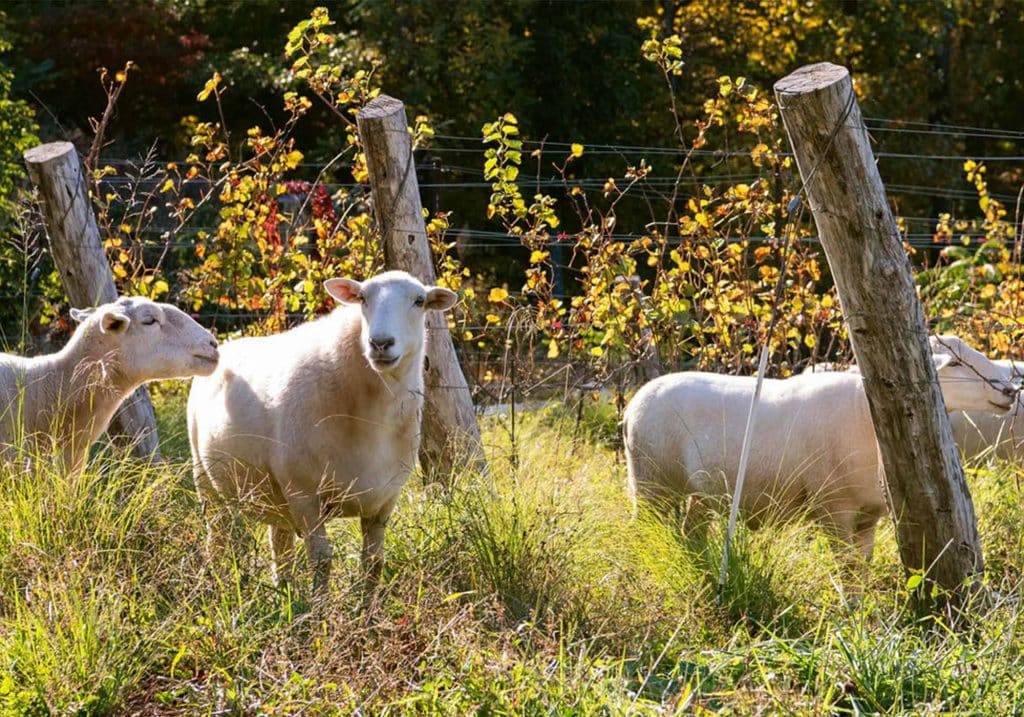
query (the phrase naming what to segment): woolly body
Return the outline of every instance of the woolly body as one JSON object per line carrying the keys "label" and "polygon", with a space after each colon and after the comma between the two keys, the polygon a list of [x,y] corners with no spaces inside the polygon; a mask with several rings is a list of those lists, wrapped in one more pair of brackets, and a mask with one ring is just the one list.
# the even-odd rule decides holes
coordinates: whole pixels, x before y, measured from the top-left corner
{"label": "woolly body", "polygon": [[384,526],[416,462],[423,397],[424,310],[449,308],[456,298],[452,291],[424,286],[404,272],[388,272],[365,283],[328,284],[328,290],[339,300],[363,303],[340,307],[327,316],[274,336],[241,339],[224,344],[220,366],[214,375],[194,382],[187,407],[196,483],[205,504],[228,502],[269,525],[276,579],[286,578],[291,565],[294,534],[304,537],[318,587],[325,586],[332,553],[323,524],[330,517],[361,517],[364,539],[364,561],[373,583],[381,558]]}

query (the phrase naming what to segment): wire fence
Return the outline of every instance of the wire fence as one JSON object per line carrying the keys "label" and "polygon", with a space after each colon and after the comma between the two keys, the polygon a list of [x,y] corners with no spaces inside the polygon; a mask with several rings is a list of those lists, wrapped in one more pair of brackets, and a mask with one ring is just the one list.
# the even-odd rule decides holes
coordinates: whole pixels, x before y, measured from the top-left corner
{"label": "wire fence", "polygon": [[[579,391],[621,386],[638,370],[640,359],[626,360],[616,369],[598,371],[572,352],[550,359],[534,334],[514,337],[511,325],[503,319],[496,323],[462,322],[452,326],[456,332],[475,336],[458,342],[461,358],[471,366],[477,391],[501,391],[510,370],[545,388],[556,382]],[[709,159],[710,170],[682,175],[672,172],[650,172],[631,186],[625,197],[642,201],[663,200],[674,189],[750,185],[766,177],[751,164],[749,172],[741,163],[751,161],[749,150],[719,150],[593,142],[582,142],[585,156],[620,160],[625,164],[648,157],[665,158],[676,162],[685,156]],[[979,161],[1001,163],[1024,162],[1024,131],[912,122],[867,116],[866,129],[875,136],[913,136],[954,140],[978,139],[999,142],[1008,153],[977,156],[955,153],[885,151],[884,144],[875,153],[879,160],[943,162]],[[431,146],[417,152],[415,166],[420,189],[426,192],[480,192],[481,198],[494,187],[483,171],[485,147],[480,137],[435,134]],[[99,165],[115,167],[115,174],[103,178],[100,186],[114,194],[112,209],[130,214],[140,193],[149,197],[138,206],[152,204],[174,165],[176,191],[194,195],[215,190],[215,184],[206,178],[180,178],[175,174],[188,164],[180,161],[103,158]],[[125,249],[193,252],[200,243],[216,245],[217,223],[178,224],[159,214],[134,223],[118,236]],[[494,251],[501,253],[523,248],[521,239],[498,230],[456,226],[445,235],[455,252]],[[538,173],[529,178],[524,168],[519,183],[537,191],[597,193],[605,188],[611,177],[580,175],[587,164],[573,165],[579,176]],[[321,172],[317,183],[333,194],[341,189],[360,202],[368,189],[351,178],[351,166],[332,162],[303,161],[298,172]],[[886,185],[892,195],[950,201],[952,210],[979,199],[974,189],[900,182]],[[896,216],[905,229],[900,239],[914,248],[941,248],[935,232],[940,216]],[[199,318],[230,330],[266,318],[270,312],[216,309],[203,309]],[[557,140],[526,141],[522,152],[538,152],[538,167],[548,160],[563,167],[575,143]],[[549,264],[554,271],[576,272],[568,234],[552,234],[548,248],[565,248],[564,253],[553,252]],[[515,368],[509,369],[509,352],[494,348],[473,348],[476,336],[502,337],[521,347],[530,347],[515,359]],[[284,197],[285,232],[304,223],[295,217],[306,204],[301,196]],[[632,244],[651,234],[645,226],[633,231],[605,232],[604,240]],[[758,245],[779,242],[776,236],[760,234],[724,240]],[[1010,207],[1016,204],[1018,195],[998,191],[988,196]],[[0,290],[0,302],[22,302],[25,292]],[[304,312],[275,312],[289,323],[309,318]],[[664,241],[673,248],[691,239],[674,234]],[[258,243],[254,240],[231,247],[258,251]],[[578,324],[565,325],[565,331],[581,331],[594,327]],[[509,296],[528,301],[530,294],[510,289]],[[980,232],[962,232],[975,242],[985,240]],[[803,243],[818,243],[818,236],[799,237]],[[506,378],[484,380],[489,371]],[[526,387],[519,386],[519,396],[529,395]],[[729,159],[728,169],[719,163]],[[685,362],[665,368],[681,368]]]}
{"label": "wire fence", "polygon": [[[484,146],[480,137],[440,133],[433,137],[434,145],[419,154],[430,154],[430,160],[416,163],[420,189],[426,192],[436,191],[491,190],[494,183],[482,179]],[[865,126],[868,132],[957,139],[978,138],[1024,144],[1024,131],[920,122],[878,117],[865,117]],[[756,172],[711,173],[690,176],[648,174],[619,199],[646,201],[664,198],[658,190],[705,186],[730,186],[755,183],[762,175]],[[102,179],[102,186],[115,190],[114,205],[121,201],[130,202],[132,198],[116,196],[119,187],[152,196],[165,176],[144,176],[155,168],[187,165],[182,161],[147,159],[102,158],[101,165],[134,169],[135,175],[126,172]],[[216,226],[180,226],[168,221],[150,221],[146,225],[134,227],[128,232],[132,246],[183,249],[194,247],[202,234],[215,235]],[[751,159],[748,151],[726,151],[594,142],[582,144],[588,154],[639,154]],[[972,189],[891,182],[886,188],[893,195],[964,202],[978,199]],[[534,189],[594,192],[606,187],[609,177],[538,176],[522,182]],[[502,232],[466,227],[454,231],[461,250],[515,247],[520,243]],[[1016,154],[980,157],[963,154],[923,154],[877,151],[878,158],[963,161],[1024,161],[1024,155]],[[523,148],[566,155],[572,151],[573,143],[560,140],[526,141]],[[366,187],[357,181],[320,181],[329,191],[366,192]],[[934,245],[932,232],[907,231],[904,240],[912,246],[922,248]],[[475,153],[481,157],[477,166],[448,162],[443,154]],[[181,188],[211,189],[211,180],[201,178],[179,179],[175,183]],[[337,164],[337,157],[329,162],[302,162],[300,168],[323,170],[333,166],[344,174],[349,168]],[[905,222],[935,228],[940,217],[908,217],[898,217]],[[989,197],[1006,205],[1014,205],[1019,198],[1012,194],[993,192]],[[645,232],[613,234],[612,241],[630,242],[644,236]],[[769,236],[755,236],[748,239],[755,243],[775,240]]]}

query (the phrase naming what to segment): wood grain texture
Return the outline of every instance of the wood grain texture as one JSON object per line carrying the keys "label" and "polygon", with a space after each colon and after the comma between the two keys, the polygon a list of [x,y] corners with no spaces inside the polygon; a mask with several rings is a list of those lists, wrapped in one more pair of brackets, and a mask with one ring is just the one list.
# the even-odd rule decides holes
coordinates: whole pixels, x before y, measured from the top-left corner
{"label": "wood grain texture", "polygon": [[[89,197],[87,182],[75,148],[70,142],[53,142],[29,149],[24,154],[30,177],[39,194],[40,206],[50,243],[51,250],[67,297],[75,308],[84,308],[114,301],[119,297],[104,250]],[[130,445],[133,455],[146,459],[159,459],[159,447],[155,413],[146,388],[142,386],[127,398],[115,414],[107,432],[119,443]]]}
{"label": "wood grain texture", "polygon": [[984,569],[974,509],[950,427],[929,348],[923,310],[916,293],[911,268],[887,200],[847,69],[828,63],[820,63],[800,68],[775,84],[775,92],[827,259],[833,274],[856,357],[861,370],[884,466],[902,562],[909,571],[931,566],[929,576],[944,588],[957,589],[972,582]]}
{"label": "wood grain texture", "polygon": [[[382,231],[386,268],[405,270],[426,284],[435,284],[437,279],[427,237],[406,114],[403,102],[381,94],[359,112],[357,122],[367,162],[376,219]],[[469,390],[450,336],[445,315],[429,311],[426,322],[427,334],[425,388],[420,461],[426,475],[445,480],[461,467],[485,468],[483,449]]]}

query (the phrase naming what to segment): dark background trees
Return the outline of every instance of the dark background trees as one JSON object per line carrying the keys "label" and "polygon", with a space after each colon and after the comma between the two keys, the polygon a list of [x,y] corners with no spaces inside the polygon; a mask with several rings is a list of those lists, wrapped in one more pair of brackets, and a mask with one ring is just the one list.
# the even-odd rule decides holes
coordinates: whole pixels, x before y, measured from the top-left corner
{"label": "dark background trees", "polygon": [[[671,145],[672,128],[662,78],[642,59],[639,48],[646,34],[635,21],[644,15],[658,18],[664,33],[678,32],[682,38],[684,69],[672,82],[683,103],[681,114],[691,117],[716,90],[719,75],[744,76],[763,89],[799,64],[826,59],[851,67],[868,117],[1013,130],[1020,128],[1017,100],[1022,94],[1024,50],[1018,40],[1024,21],[1024,5],[1008,0],[987,3],[947,0],[943,2],[747,0],[634,0],[585,2],[456,0],[417,0],[399,3],[349,0],[329,6],[341,40],[333,51],[353,66],[376,67],[380,87],[431,117],[441,132],[477,137],[482,123],[509,109],[517,114],[526,137],[646,146]],[[185,153],[190,118],[215,120],[214,108],[195,103],[195,95],[215,69],[225,76],[224,116],[237,131],[266,118],[281,120],[279,93],[294,82],[282,53],[285,34],[317,4],[308,0],[225,2],[209,0],[46,0],[6,3],[7,66],[14,72],[12,95],[33,105],[44,139],[62,136],[83,141],[89,133],[88,117],[101,113],[105,98],[96,76],[97,67],[121,68],[128,59],[138,65],[109,135],[111,156],[139,154],[156,140],[161,155],[171,157]],[[1019,154],[1019,140],[972,135],[886,133],[877,133],[878,150],[906,154],[976,155]],[[883,174],[893,185],[952,187],[961,181],[957,161],[882,159]],[[335,117],[322,107],[298,129],[301,143],[325,157],[332,155],[340,135]],[[919,196],[910,191],[896,194],[907,210],[932,214],[951,203],[948,198]],[[1014,165],[993,167],[994,191],[1011,191],[1020,174]]]}

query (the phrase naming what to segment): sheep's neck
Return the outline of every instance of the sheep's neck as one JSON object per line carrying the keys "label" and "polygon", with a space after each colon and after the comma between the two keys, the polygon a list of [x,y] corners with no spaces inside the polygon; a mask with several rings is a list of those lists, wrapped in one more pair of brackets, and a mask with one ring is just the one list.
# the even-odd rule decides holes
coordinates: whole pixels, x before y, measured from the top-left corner
{"label": "sheep's neck", "polygon": [[77,333],[64,349],[54,356],[54,363],[64,368],[53,373],[63,378],[57,387],[54,405],[59,417],[56,421],[66,445],[70,445],[75,455],[73,462],[77,464],[79,453],[82,461],[89,446],[106,429],[117,406],[136,387],[122,371],[113,353],[105,348],[100,337],[87,335],[87,331]]}

